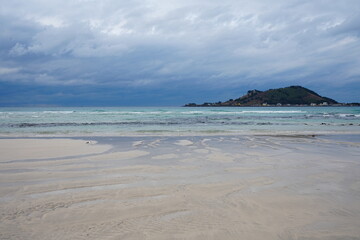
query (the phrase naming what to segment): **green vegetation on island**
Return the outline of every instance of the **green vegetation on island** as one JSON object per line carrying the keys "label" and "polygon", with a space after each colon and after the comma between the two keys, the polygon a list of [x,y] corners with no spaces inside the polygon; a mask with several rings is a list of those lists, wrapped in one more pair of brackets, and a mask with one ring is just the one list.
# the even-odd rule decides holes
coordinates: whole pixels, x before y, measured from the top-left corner
{"label": "green vegetation on island", "polygon": [[[330,98],[321,96],[315,92],[301,86],[292,86],[288,87],[275,89],[270,89],[266,91],[253,90],[249,90],[246,95],[236,99],[229,99],[228,101],[222,102],[197,104],[193,103],[186,104],[185,107],[205,107],[212,106],[216,107],[225,106],[330,106],[328,105],[334,106],[353,105],[351,104],[342,104]],[[356,102],[354,105],[358,105]]]}

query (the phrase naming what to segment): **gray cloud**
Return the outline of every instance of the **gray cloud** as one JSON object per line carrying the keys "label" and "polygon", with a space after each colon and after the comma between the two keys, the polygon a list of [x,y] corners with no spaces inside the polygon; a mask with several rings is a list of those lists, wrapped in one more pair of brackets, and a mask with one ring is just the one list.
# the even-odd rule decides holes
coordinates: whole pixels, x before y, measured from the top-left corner
{"label": "gray cloud", "polygon": [[222,87],[237,86],[248,82],[267,83],[275,81],[287,83],[301,81],[331,84],[358,82],[360,74],[359,50],[360,9],[358,0],[329,1],[293,0],[268,1],[264,0],[250,1],[226,0],[221,1],[157,0],[138,1],[134,0],[122,1],[109,0],[103,1],[81,0],[64,1],[16,0],[3,3],[0,15],[2,21],[0,41],[4,43],[0,48],[1,56],[0,81],[5,82],[32,83],[42,85],[112,85],[138,88],[178,83],[203,84],[207,86],[218,86],[220,81]]}

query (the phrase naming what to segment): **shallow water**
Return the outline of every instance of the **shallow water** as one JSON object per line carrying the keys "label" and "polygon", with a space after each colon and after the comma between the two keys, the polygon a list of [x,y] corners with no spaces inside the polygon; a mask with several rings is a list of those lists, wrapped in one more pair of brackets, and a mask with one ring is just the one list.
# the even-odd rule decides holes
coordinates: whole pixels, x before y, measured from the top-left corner
{"label": "shallow water", "polygon": [[244,108],[232,107],[210,108],[162,107],[121,107],[115,108],[105,107],[91,108],[0,108],[0,135],[5,136],[58,136],[109,135],[113,136],[136,135],[185,135],[258,134],[302,134],[360,133],[360,107],[250,107]]}

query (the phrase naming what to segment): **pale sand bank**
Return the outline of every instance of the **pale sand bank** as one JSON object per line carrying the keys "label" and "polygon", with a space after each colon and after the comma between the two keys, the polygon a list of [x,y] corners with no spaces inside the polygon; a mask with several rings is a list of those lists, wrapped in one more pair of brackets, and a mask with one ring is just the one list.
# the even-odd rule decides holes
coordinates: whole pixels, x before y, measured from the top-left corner
{"label": "pale sand bank", "polygon": [[97,145],[95,141],[76,140],[62,139],[35,139],[0,139],[0,148],[1,156],[0,161],[8,161],[30,159],[46,159],[51,158],[66,157],[76,155],[82,155],[100,153],[104,152],[112,147],[109,145]]}
{"label": "pale sand bank", "polygon": [[337,239],[360,239],[360,142],[327,138],[250,136],[200,137],[156,137],[98,138],[93,140],[65,139],[0,139],[0,239],[256,239]]}

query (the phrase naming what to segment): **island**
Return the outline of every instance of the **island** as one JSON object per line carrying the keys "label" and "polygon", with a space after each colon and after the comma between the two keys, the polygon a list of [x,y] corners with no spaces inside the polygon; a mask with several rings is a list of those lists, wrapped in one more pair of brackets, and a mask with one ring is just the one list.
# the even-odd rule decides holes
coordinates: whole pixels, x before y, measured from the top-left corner
{"label": "island", "polygon": [[289,86],[289,87],[274,89],[270,89],[266,91],[253,90],[249,90],[245,95],[239,98],[235,99],[230,99],[224,102],[218,101],[220,102],[212,103],[206,102],[202,104],[190,103],[183,106],[188,107],[234,107],[247,106],[251,107],[260,106],[359,106],[359,103],[340,103],[333,99],[326,97],[321,96],[315,92],[304,87],[300,86]]}

